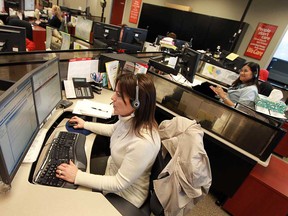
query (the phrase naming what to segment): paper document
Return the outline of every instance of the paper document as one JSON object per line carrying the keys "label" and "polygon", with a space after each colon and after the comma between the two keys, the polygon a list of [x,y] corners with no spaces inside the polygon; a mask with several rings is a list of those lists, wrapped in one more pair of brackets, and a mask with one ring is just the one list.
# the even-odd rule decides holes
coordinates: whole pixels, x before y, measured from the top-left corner
{"label": "paper document", "polygon": [[72,98],[76,98],[75,90],[74,85],[72,80],[64,80],[63,83],[64,83],[64,87],[66,96],[67,99]]}
{"label": "paper document", "polygon": [[108,104],[101,103],[89,100],[83,99],[85,100],[79,101],[78,100],[73,111],[74,114],[86,115],[89,116],[101,118],[106,119],[111,118],[111,117],[113,113],[113,106]]}
{"label": "paper document", "polygon": [[240,55],[234,53],[230,53],[227,57],[226,55],[226,59],[233,61]]}
{"label": "paper document", "polygon": [[84,59],[80,58],[81,59],[74,59],[70,60],[68,67],[67,81],[68,80],[70,80],[75,77],[78,78],[86,78],[87,82],[91,82],[92,80],[90,74],[93,73],[98,73],[98,66],[99,60],[95,60],[83,58]]}
{"label": "paper document", "polygon": [[135,63],[126,61],[124,65],[123,70],[131,72],[134,72],[134,74],[146,74],[148,69],[148,64]]}
{"label": "paper document", "polygon": [[23,161],[23,163],[33,163],[37,158],[39,154],[45,138],[48,131],[48,129],[41,128],[43,129],[40,129],[34,140],[32,144]]}
{"label": "paper document", "polygon": [[118,72],[119,66],[119,61],[118,61],[114,60],[116,61],[106,62],[105,65],[109,81],[113,90],[115,90],[116,80]]}

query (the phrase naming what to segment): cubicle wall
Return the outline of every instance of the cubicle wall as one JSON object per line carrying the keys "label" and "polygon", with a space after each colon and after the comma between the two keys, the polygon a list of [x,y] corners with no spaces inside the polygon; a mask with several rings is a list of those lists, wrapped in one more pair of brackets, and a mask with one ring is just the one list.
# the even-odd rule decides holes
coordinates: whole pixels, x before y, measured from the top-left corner
{"label": "cubicle wall", "polygon": [[151,72],[157,91],[157,102],[176,113],[198,121],[204,129],[221,138],[231,147],[243,151],[254,160],[261,163],[266,161],[271,154],[278,143],[285,133],[280,127],[281,123],[271,119],[261,116],[262,118],[255,117],[240,110],[227,106],[216,100],[207,97],[197,92],[173,82],[157,74]]}
{"label": "cubicle wall", "polygon": [[28,52],[14,53],[4,53],[0,54],[0,90],[4,91],[23,76],[37,67],[44,63],[48,60],[58,56],[60,62],[59,64],[61,75],[61,80],[67,79],[68,66],[70,59],[77,58],[99,58],[100,54],[103,53],[111,52],[111,49],[88,49],[86,50],[69,50],[61,51],[63,50],[55,51]]}

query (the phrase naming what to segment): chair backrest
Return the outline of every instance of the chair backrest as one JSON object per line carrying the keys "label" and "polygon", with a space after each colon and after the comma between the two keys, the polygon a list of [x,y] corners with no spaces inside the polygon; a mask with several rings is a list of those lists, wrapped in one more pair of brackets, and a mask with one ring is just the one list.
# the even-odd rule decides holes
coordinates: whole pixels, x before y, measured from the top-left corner
{"label": "chair backrest", "polygon": [[269,96],[273,89],[273,86],[268,82],[263,82],[259,84],[259,89],[258,93],[266,96]]}
{"label": "chair backrest", "polygon": [[10,19],[7,24],[10,25],[14,26],[25,27],[26,29],[26,38],[27,38],[32,41],[33,41],[33,31],[32,26],[29,22],[25,20],[15,19]]}

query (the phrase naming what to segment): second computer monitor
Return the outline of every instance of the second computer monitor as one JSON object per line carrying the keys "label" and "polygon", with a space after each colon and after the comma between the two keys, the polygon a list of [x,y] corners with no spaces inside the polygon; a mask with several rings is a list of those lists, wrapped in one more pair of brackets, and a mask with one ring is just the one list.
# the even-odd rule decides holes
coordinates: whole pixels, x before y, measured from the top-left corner
{"label": "second computer monitor", "polygon": [[120,43],[119,46],[120,49],[124,49],[127,52],[133,52],[142,51],[144,43],[146,40],[147,35],[148,31],[147,29],[137,28],[125,27],[123,31],[123,35]]}
{"label": "second computer monitor", "polygon": [[26,29],[23,27],[14,26],[4,25],[0,25],[0,52],[13,52],[26,51]]}
{"label": "second computer monitor", "polygon": [[101,22],[94,22],[93,31],[93,38],[94,44],[93,44],[95,48],[106,48],[110,47],[114,49],[116,49],[117,48],[121,30],[121,27],[119,26],[114,25],[110,24],[106,24]]}
{"label": "second computer monitor", "polygon": [[59,62],[57,58],[56,58],[49,61],[32,71],[32,82],[33,90],[35,97],[35,104],[37,115],[38,121],[39,126],[46,121],[45,120],[51,113],[58,104],[62,99],[61,82],[59,67]]}
{"label": "second computer monitor", "polygon": [[190,48],[185,48],[180,57],[180,59],[178,62],[178,63],[180,67],[180,72],[189,82],[193,83],[194,77],[197,71],[198,66],[201,54],[195,50],[194,50]]}

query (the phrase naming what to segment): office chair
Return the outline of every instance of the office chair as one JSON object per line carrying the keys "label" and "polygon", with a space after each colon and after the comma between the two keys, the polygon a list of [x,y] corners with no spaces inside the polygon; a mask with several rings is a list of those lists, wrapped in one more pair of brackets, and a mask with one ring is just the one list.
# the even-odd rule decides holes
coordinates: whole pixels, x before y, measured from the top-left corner
{"label": "office chair", "polygon": [[272,91],[273,90],[273,86],[268,82],[263,82],[259,84],[258,91],[259,89],[258,93],[262,95],[264,95],[268,97]]}
{"label": "office chair", "polygon": [[150,192],[149,196],[143,205],[139,209],[118,195],[112,194],[107,194],[106,197],[115,208],[124,216],[149,216],[151,213],[156,216],[175,215],[183,210],[184,213],[189,210],[208,193],[212,180],[211,170],[209,160],[204,148],[203,141],[203,137],[204,133],[199,124],[194,121],[184,117],[178,116],[170,120],[163,120],[159,126],[159,133],[161,138],[162,146],[167,153],[163,159],[162,150],[159,152],[151,170],[150,183]]}
{"label": "office chair", "polygon": [[[150,183],[149,188],[150,193],[148,197],[142,206],[139,208],[136,207],[128,201],[116,194],[112,193],[110,193],[105,196],[110,203],[124,216],[150,216],[151,210],[156,216],[160,216],[164,215],[164,210],[156,196],[153,189],[153,180],[157,179],[158,176],[165,166],[165,160],[163,159],[161,149],[158,154],[152,167],[150,179]],[[154,213],[157,212],[157,214]]]}
{"label": "office chair", "polygon": [[25,27],[26,29],[26,38],[27,38],[32,41],[33,41],[33,31],[32,26],[29,22],[25,20],[15,19],[9,19],[8,23],[6,24],[8,25],[21,27]]}

